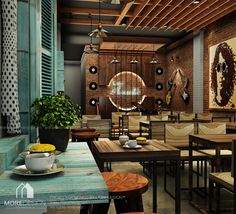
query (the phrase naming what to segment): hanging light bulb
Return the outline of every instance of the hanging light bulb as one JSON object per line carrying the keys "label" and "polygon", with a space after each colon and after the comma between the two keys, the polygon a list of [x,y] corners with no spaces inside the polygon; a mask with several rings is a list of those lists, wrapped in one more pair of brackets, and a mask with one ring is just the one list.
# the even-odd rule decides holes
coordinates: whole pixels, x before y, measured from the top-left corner
{"label": "hanging light bulb", "polygon": [[134,57],[132,57],[132,61],[131,59],[130,64],[137,64],[138,62],[138,60]]}
{"label": "hanging light bulb", "polygon": [[[99,52],[98,49],[95,48],[92,41],[92,37],[90,37],[90,44],[89,45],[84,52],[85,53],[91,54],[92,53],[98,53]],[[92,32],[92,16],[93,15],[89,14],[90,22],[90,26]]]}
{"label": "hanging light bulb", "polygon": [[114,56],[114,58],[109,62],[112,64],[116,64],[121,62]]}
{"label": "hanging light bulb", "polygon": [[104,29],[103,28],[101,24],[101,5],[100,1],[102,0],[98,0],[99,2],[99,21],[97,29],[93,30],[88,34],[90,37],[94,37],[101,38],[108,37],[109,32]]}
{"label": "hanging light bulb", "polygon": [[158,64],[158,60],[155,58],[155,54],[154,45],[153,43],[153,57],[151,61],[148,62],[151,64]]}

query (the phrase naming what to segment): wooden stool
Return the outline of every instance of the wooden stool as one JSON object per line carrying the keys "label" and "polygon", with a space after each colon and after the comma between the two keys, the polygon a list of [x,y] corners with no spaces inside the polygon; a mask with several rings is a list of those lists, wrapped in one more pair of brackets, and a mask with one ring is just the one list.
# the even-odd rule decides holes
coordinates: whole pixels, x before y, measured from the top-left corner
{"label": "wooden stool", "polygon": [[[139,212],[139,211],[143,212],[143,208],[142,195],[148,188],[148,180],[144,177],[133,173],[123,172],[103,172],[102,175],[108,188],[109,192],[109,197],[114,200],[116,211],[117,213],[134,212]],[[107,213],[109,207],[108,203],[107,210],[103,213]],[[98,213],[101,213],[101,209],[100,212]]]}

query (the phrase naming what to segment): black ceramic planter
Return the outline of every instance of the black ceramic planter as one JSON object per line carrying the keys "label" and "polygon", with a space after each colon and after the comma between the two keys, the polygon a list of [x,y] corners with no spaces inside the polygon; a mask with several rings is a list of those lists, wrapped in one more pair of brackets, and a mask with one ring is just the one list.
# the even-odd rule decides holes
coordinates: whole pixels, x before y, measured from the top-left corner
{"label": "black ceramic planter", "polygon": [[66,149],[68,144],[69,138],[69,129],[64,129],[60,128],[56,129],[44,128],[39,128],[39,137],[40,143],[45,144],[51,144],[55,146],[56,148],[56,150],[64,152]]}

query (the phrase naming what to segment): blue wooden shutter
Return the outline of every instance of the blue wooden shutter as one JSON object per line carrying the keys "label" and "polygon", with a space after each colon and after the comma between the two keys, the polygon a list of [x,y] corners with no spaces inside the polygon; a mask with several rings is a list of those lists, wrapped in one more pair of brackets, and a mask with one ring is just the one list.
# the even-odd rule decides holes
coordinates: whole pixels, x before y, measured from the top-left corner
{"label": "blue wooden shutter", "polygon": [[54,77],[53,79],[54,68],[53,63],[54,59],[53,54],[54,54],[53,49],[54,51],[53,36],[53,25],[54,27],[53,18],[53,0],[42,0],[41,3],[42,28],[41,27],[42,32],[41,36],[42,40],[42,47],[41,64],[42,62],[41,71],[41,94],[44,95],[52,95],[53,93]]}

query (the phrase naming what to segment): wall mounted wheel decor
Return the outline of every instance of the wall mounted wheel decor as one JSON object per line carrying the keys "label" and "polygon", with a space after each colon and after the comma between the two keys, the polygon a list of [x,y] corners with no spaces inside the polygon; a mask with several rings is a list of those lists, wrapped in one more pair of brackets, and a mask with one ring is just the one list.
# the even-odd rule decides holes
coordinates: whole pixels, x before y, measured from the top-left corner
{"label": "wall mounted wheel decor", "polygon": [[97,102],[97,99],[93,98],[92,97],[89,101],[89,104],[92,106],[96,106]]}
{"label": "wall mounted wheel decor", "polygon": [[91,66],[89,69],[90,73],[95,74],[97,73],[97,67],[95,66]]}
{"label": "wall mounted wheel decor", "polygon": [[163,90],[163,84],[161,83],[156,83],[156,90]]}
{"label": "wall mounted wheel decor", "polygon": [[93,82],[92,81],[89,85],[89,88],[92,90],[96,90],[97,88],[97,83]]}
{"label": "wall mounted wheel decor", "polygon": [[158,75],[162,75],[163,73],[164,72],[162,67],[157,67],[156,70],[156,74]]}

